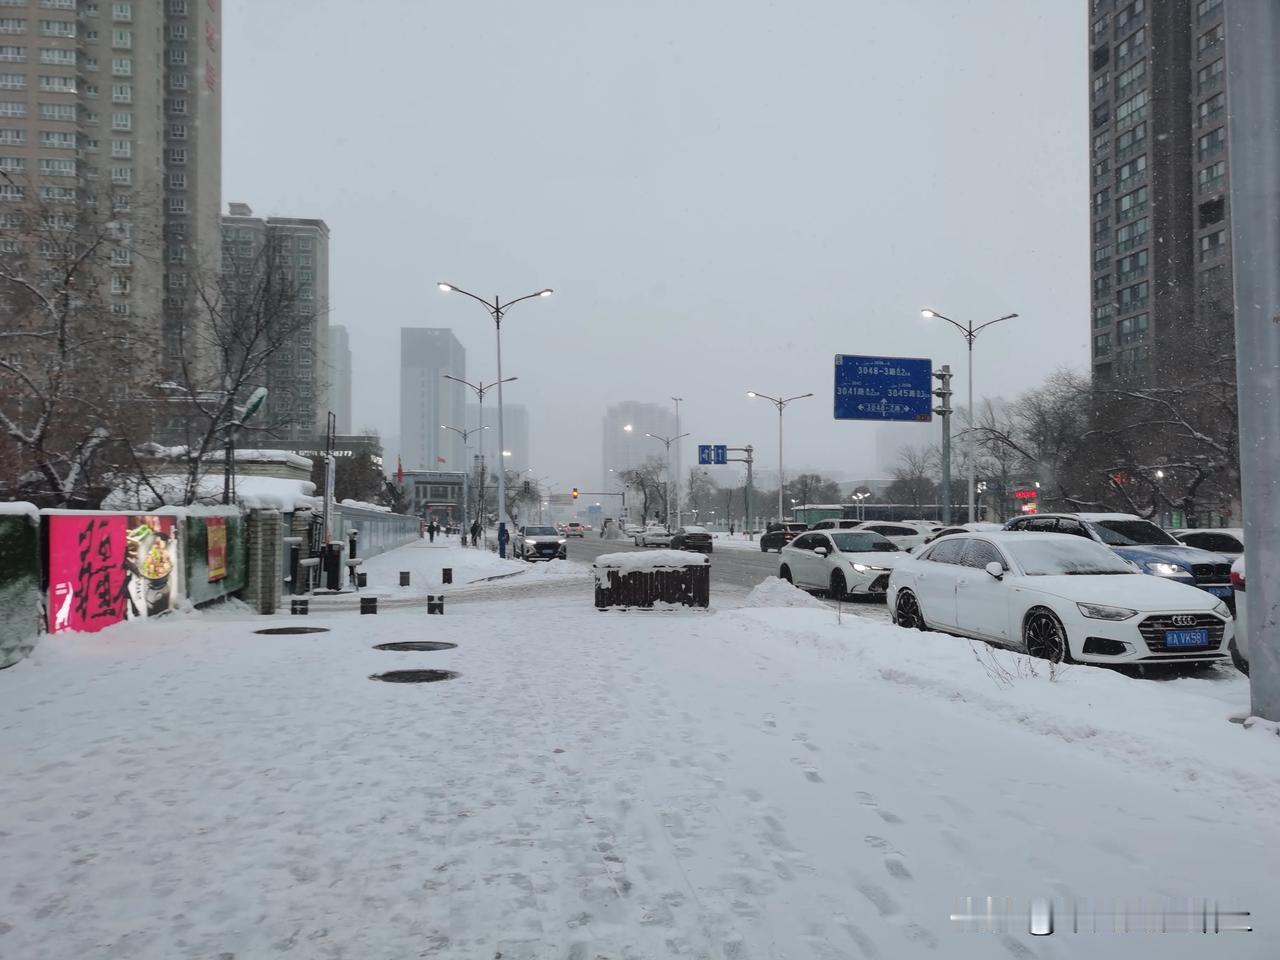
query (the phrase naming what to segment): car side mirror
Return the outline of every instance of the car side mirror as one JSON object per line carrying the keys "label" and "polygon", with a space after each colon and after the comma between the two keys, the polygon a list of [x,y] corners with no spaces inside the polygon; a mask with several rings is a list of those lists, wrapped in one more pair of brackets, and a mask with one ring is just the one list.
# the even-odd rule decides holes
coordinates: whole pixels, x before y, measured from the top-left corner
{"label": "car side mirror", "polygon": [[996,561],[991,561],[985,565],[985,570],[990,576],[999,581],[1003,579],[1005,569],[1002,564]]}
{"label": "car side mirror", "polygon": [[819,556],[826,557],[830,552],[828,548],[824,546],[820,546],[813,548],[813,552]]}

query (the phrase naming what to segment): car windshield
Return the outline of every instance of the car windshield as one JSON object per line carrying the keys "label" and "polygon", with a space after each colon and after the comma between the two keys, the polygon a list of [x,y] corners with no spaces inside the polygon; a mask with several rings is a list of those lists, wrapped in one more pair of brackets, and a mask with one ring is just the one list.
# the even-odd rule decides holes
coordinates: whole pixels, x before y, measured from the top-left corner
{"label": "car windshield", "polygon": [[1178,541],[1154,524],[1145,520],[1103,520],[1092,523],[1100,539],[1105,543],[1112,546],[1147,545],[1177,545]]}
{"label": "car windshield", "polygon": [[706,529],[700,526],[685,526],[682,532],[702,534],[708,532]]}
{"label": "car windshield", "polygon": [[1063,537],[1043,540],[1015,540],[1003,544],[1027,576],[1096,575],[1141,574],[1125,560],[1099,544],[1080,538]]}
{"label": "car windshield", "polygon": [[552,527],[546,526],[525,527],[525,536],[554,536],[558,532]]}
{"label": "car windshield", "polygon": [[840,552],[845,553],[888,552],[898,552],[898,547],[881,535],[870,531],[860,531],[858,532],[839,532],[831,534],[831,538]]}

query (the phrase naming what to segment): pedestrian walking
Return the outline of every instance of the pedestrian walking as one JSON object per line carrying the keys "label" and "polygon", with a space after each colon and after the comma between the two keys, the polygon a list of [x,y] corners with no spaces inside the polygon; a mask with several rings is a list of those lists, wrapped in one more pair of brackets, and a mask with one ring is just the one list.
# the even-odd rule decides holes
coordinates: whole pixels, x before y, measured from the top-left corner
{"label": "pedestrian walking", "polygon": [[436,521],[433,518],[428,525],[429,542],[434,542],[437,529]]}
{"label": "pedestrian walking", "polygon": [[481,532],[481,526],[478,519],[472,522],[470,530],[471,536],[471,545],[475,548],[478,544]]}

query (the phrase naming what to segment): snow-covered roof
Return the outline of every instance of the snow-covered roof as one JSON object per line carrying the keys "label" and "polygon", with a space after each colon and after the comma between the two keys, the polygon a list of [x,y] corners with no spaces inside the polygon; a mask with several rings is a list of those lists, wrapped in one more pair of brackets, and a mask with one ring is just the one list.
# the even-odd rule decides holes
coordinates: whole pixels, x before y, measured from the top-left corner
{"label": "snow-covered roof", "polygon": [[[276,509],[288,512],[300,508],[314,508],[320,505],[320,500],[314,496],[315,486],[308,480],[253,476],[241,476],[236,479],[236,503],[251,509]],[[132,483],[116,488],[103,500],[103,510],[153,510],[161,505],[175,503],[185,498],[187,479],[183,476],[166,475],[153,478],[151,484]],[[207,506],[221,504],[224,480],[221,475],[209,474],[200,479],[195,500],[196,504]]]}
{"label": "snow-covered roof", "polygon": [[392,511],[390,507],[355,500],[349,498],[341,501],[340,506],[360,509],[384,513],[391,513]]}

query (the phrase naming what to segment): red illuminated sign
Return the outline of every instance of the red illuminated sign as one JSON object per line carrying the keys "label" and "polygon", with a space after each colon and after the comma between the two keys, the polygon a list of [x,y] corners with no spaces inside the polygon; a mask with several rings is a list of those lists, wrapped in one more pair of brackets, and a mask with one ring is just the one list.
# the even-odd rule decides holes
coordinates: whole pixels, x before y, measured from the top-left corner
{"label": "red illuminated sign", "polygon": [[1033,489],[1020,489],[1015,491],[1014,496],[1016,499],[1023,500],[1032,500],[1036,499],[1038,495],[1038,491]]}

